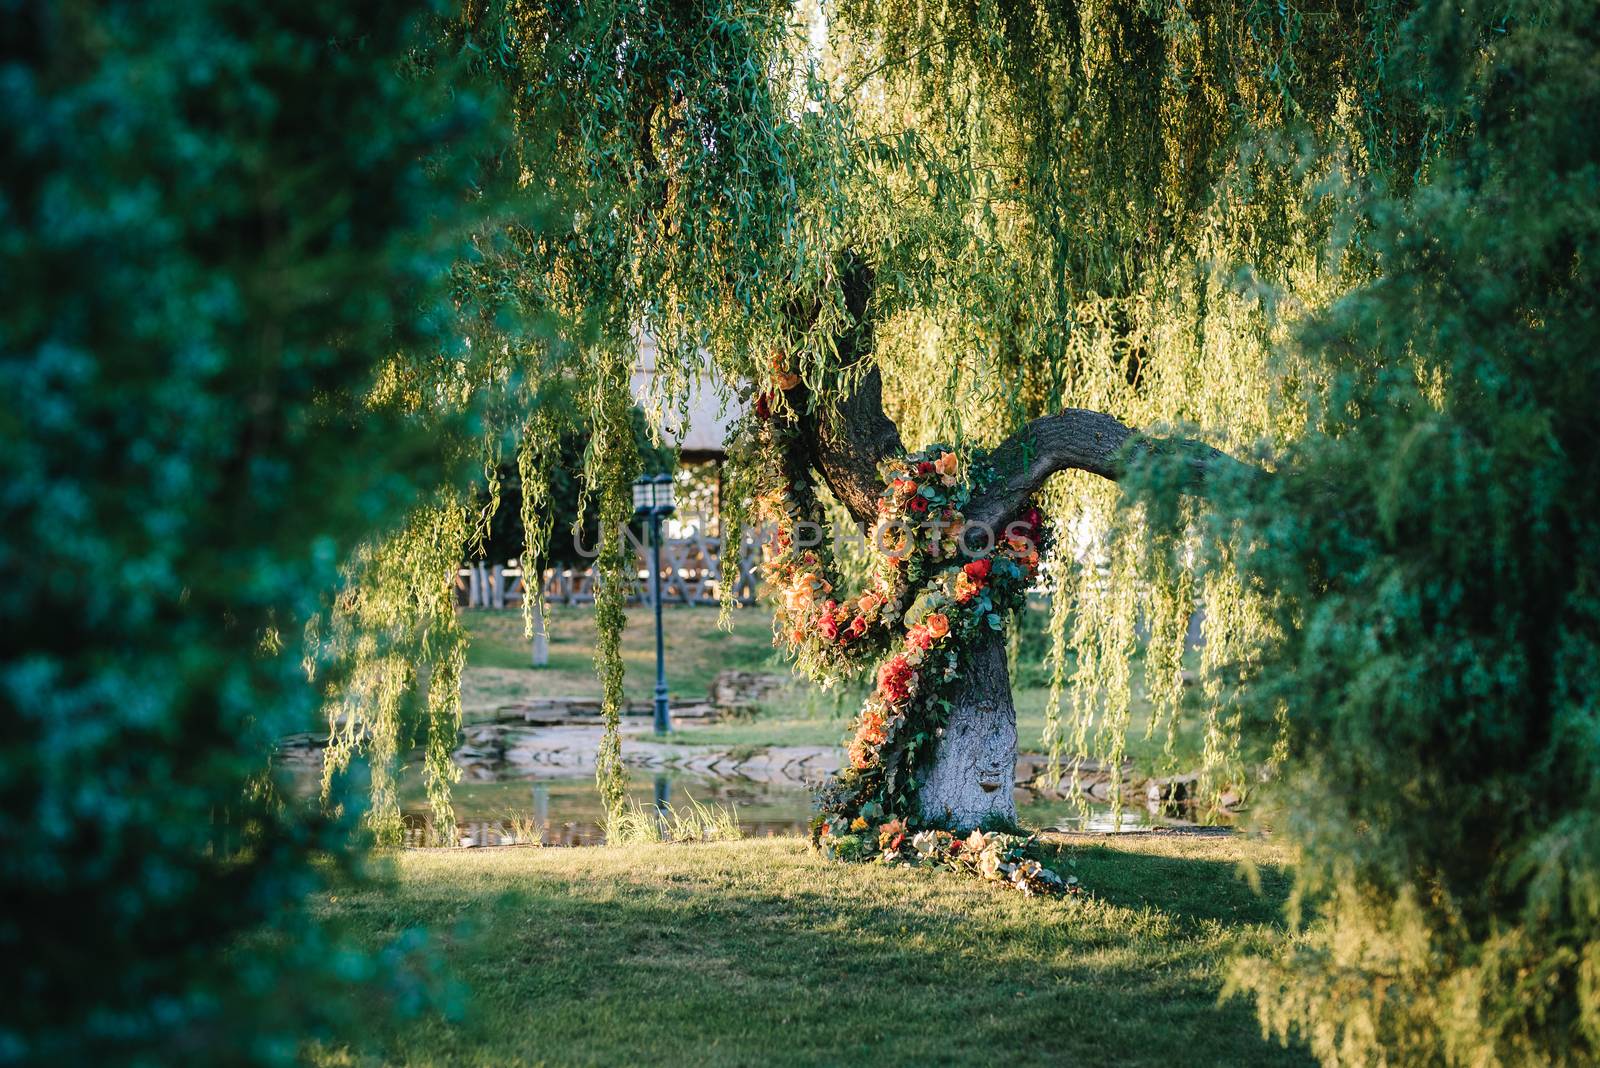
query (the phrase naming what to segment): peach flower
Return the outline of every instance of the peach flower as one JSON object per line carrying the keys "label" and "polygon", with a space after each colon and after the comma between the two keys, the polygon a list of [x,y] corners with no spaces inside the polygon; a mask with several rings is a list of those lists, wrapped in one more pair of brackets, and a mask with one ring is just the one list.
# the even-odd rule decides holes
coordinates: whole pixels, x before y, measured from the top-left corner
{"label": "peach flower", "polygon": [[786,391],[792,389],[800,383],[799,376],[789,371],[784,356],[780,353],[774,353],[772,359],[773,381],[779,390]]}

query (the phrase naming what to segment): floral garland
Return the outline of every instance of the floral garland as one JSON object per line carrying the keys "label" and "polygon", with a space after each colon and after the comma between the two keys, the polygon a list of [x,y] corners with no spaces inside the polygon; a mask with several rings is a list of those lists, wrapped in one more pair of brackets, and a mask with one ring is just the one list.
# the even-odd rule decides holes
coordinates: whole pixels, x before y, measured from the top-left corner
{"label": "floral garland", "polygon": [[815,547],[805,543],[798,531],[806,511],[789,484],[780,482],[761,511],[776,525],[763,575],[776,596],[775,636],[813,677],[834,678],[845,668],[882,652],[906,612],[910,594],[926,582],[940,561],[955,561],[960,551],[956,538],[962,528],[962,511],[970,492],[958,479],[959,464],[955,454],[937,447],[909,458],[889,479],[889,486],[879,503],[880,523],[872,535],[878,558],[868,588],[855,597],[837,598],[834,572]]}
{"label": "floral garland", "polygon": [[767,473],[755,514],[775,527],[762,568],[775,599],[774,638],[812,678],[831,682],[874,660],[875,687],[852,722],[847,764],[824,789],[811,827],[814,845],[839,858],[936,863],[993,877],[995,871],[1027,893],[1063,892],[1068,885],[1026,855],[1031,843],[1011,835],[981,835],[965,840],[931,826],[906,837],[919,818],[916,803],[917,769],[946,722],[966,651],[983,633],[1002,630],[1007,616],[1021,606],[1038,570],[1045,529],[1036,507],[980,548],[967,543],[963,512],[973,493],[994,476],[981,461],[964,466],[954,449],[940,444],[884,464],[877,528],[871,535],[876,557],[868,587],[857,596],[839,597],[837,576],[820,542],[812,546],[799,536],[803,522],[818,523],[809,487],[784,467],[798,424],[780,397],[798,385],[798,378],[775,363],[774,390],[760,395],[755,406],[758,459]]}

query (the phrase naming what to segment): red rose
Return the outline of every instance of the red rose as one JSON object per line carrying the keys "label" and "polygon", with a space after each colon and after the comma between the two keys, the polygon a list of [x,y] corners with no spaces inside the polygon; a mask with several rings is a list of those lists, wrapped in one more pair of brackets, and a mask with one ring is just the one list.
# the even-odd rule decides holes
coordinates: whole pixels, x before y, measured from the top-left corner
{"label": "red rose", "polygon": [[757,399],[755,409],[757,417],[763,420],[770,418],[771,412],[771,393],[768,391],[760,394]]}
{"label": "red rose", "polygon": [[988,578],[993,564],[988,558],[970,561],[963,569],[969,579],[976,583],[984,581]]}
{"label": "red rose", "polygon": [[850,630],[853,635],[859,636],[865,633],[868,625],[865,617],[857,616],[852,621],[850,625]]}
{"label": "red rose", "polygon": [[932,473],[935,468],[931,462],[924,461],[917,464],[916,468],[918,475],[926,475]]}
{"label": "red rose", "polygon": [[881,666],[878,675],[879,690],[883,698],[890,704],[901,704],[909,698],[909,687],[914,674],[912,667],[903,655],[897,654]]}
{"label": "red rose", "polygon": [[953,838],[950,844],[949,849],[950,853],[954,854],[960,851],[964,844],[960,838]]}
{"label": "red rose", "polygon": [[918,513],[926,512],[928,505],[927,499],[923,497],[919,494],[911,498],[908,502],[907,506],[910,511]]}
{"label": "red rose", "polygon": [[830,614],[825,614],[818,620],[817,629],[828,641],[837,641],[838,633],[838,626]]}

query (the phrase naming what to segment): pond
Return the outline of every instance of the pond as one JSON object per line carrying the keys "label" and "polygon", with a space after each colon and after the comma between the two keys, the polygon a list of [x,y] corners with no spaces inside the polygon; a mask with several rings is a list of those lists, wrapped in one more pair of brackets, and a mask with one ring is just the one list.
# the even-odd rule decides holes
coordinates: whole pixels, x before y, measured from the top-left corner
{"label": "pond", "polygon": [[[602,804],[592,775],[556,777],[504,777],[489,781],[462,781],[451,791],[459,831],[456,842],[443,842],[418,784],[406,781],[401,794],[406,845],[420,847],[456,845],[474,847],[537,843],[553,846],[596,845],[604,841]],[[812,812],[812,790],[805,784],[788,781],[772,782],[630,768],[629,796],[642,809],[664,804],[682,808],[692,802],[733,811],[744,836],[804,835]],[[1019,817],[1024,826],[1095,832],[1133,831],[1184,822],[1178,812],[1155,813],[1129,805],[1117,821],[1108,805],[1092,805],[1085,819],[1072,802],[1019,789],[1016,793]]]}

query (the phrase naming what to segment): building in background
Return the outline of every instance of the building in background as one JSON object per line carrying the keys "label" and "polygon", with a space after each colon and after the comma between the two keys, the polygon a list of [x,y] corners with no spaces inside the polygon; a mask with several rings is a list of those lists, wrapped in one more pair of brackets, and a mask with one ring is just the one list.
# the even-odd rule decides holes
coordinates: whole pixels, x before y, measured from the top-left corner
{"label": "building in background", "polygon": [[667,443],[679,451],[679,464],[676,488],[680,505],[677,513],[669,523],[669,532],[675,537],[687,536],[692,529],[711,536],[718,533],[717,515],[721,499],[722,469],[727,457],[726,442],[735,422],[743,416],[743,408],[737,397],[720,398],[710,368],[710,356],[705,353],[706,375],[690,384],[686,409],[660,406],[653,387],[657,371],[657,345],[653,335],[641,330],[638,359],[632,377],[633,396],[653,426],[659,427]]}
{"label": "building in background", "polygon": [[[660,407],[654,388],[657,371],[655,338],[642,331],[637,362],[632,377],[632,392],[647,422],[660,431],[666,445],[678,452],[675,479],[678,510],[664,525],[662,589],[665,603],[715,603],[719,596],[721,540],[718,520],[728,437],[744,410],[735,396],[723,401],[710,377],[708,356],[706,377],[690,384],[686,407]],[[522,537],[513,495],[520,491],[508,469],[494,541],[484,559],[466,563],[458,572],[458,600],[465,608],[506,608],[520,605],[524,595],[523,574],[516,558]],[[593,600],[593,575],[583,559],[558,558],[541,578],[547,600],[563,603],[586,603]],[[738,599],[748,603],[756,596],[756,546],[742,545]],[[631,598],[639,599],[648,587],[648,564],[641,553]],[[648,463],[663,464],[660,454]]]}

